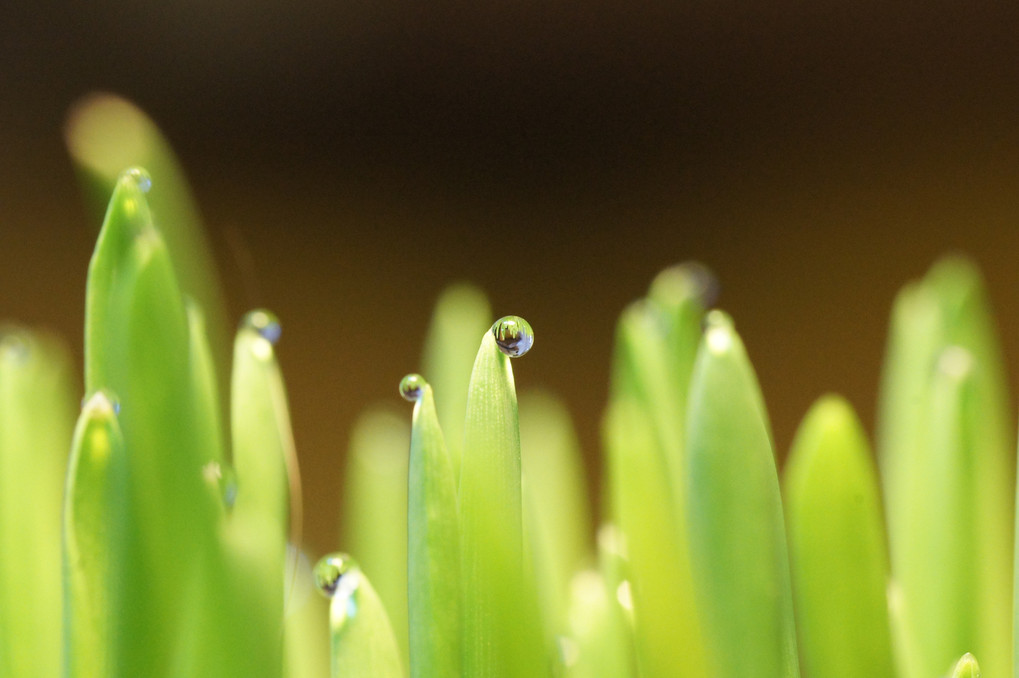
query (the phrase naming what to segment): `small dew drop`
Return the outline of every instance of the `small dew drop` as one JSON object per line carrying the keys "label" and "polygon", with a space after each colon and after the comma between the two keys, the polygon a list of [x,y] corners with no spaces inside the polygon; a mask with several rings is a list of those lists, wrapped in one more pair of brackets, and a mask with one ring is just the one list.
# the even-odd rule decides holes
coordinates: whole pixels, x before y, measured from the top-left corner
{"label": "small dew drop", "polygon": [[494,323],[491,330],[499,348],[505,355],[514,358],[524,355],[532,348],[534,341],[534,333],[528,322],[519,316],[505,316]]}
{"label": "small dew drop", "polygon": [[119,415],[121,411],[121,407],[119,399],[109,391],[104,388],[91,394],[86,394],[81,401],[81,409],[84,410],[90,401],[94,400],[110,408],[115,416]]}
{"label": "small dew drop", "polygon": [[244,317],[242,321],[242,326],[254,330],[271,344],[274,345],[279,341],[282,330],[279,320],[275,314],[270,311],[263,309],[257,309],[248,312]]}
{"label": "small dew drop", "polygon": [[152,185],[152,180],[150,175],[146,170],[139,167],[131,167],[123,172],[120,176],[133,182],[138,189],[143,193],[148,193]]}
{"label": "small dew drop", "polygon": [[338,595],[352,596],[356,591],[360,582],[360,570],[357,564],[349,555],[342,553],[332,553],[320,559],[314,569],[314,577],[316,586],[322,595],[328,598],[333,598]]}
{"label": "small dew drop", "polygon": [[415,373],[404,376],[399,385],[400,394],[406,401],[415,402],[420,400],[424,392],[424,388],[427,384],[422,376]]}

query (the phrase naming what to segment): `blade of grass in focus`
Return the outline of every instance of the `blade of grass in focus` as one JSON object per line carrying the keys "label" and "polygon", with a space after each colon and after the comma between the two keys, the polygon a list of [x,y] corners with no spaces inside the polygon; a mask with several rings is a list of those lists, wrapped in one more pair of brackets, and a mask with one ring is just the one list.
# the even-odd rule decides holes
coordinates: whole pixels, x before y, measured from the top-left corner
{"label": "blade of grass in focus", "polygon": [[464,419],[467,401],[467,390],[470,379],[478,335],[492,324],[490,305],[484,293],[469,283],[453,284],[444,290],[436,303],[425,343],[422,370],[423,375],[433,387],[439,419],[451,460],[454,478],[459,478]]}
{"label": "blade of grass in focus", "polygon": [[93,676],[119,676],[119,612],[126,601],[120,599],[122,578],[132,576],[129,565],[138,554],[130,551],[128,499],[128,461],[121,431],[117,419],[115,402],[101,392],[92,396],[85,404],[76,427],[67,477],[63,528],[64,639],[64,675],[70,678],[85,678]]}
{"label": "blade of grass in focus", "polygon": [[785,471],[784,484],[790,557],[800,653],[804,674],[816,678],[851,678],[869,676],[891,678],[896,674],[890,632],[886,594],[888,565],[877,478],[863,430],[848,401],[832,395],[821,398],[809,411],[796,436]]}
{"label": "blade of grass in focus", "polygon": [[61,550],[61,494],[75,411],[69,376],[69,362],[62,347],[49,338],[12,327],[0,327],[0,677],[59,675],[60,666],[61,614],[60,574]]}
{"label": "blade of grass in focus", "polygon": [[593,564],[591,544],[592,528],[582,461],[578,443],[569,414],[561,402],[548,392],[534,391],[521,394],[519,401],[519,415],[525,499],[523,505],[525,529],[536,542],[530,547],[539,560],[534,568],[549,638],[565,633],[572,578],[580,569]]}
{"label": "blade of grass in focus", "polygon": [[424,383],[417,385],[411,399],[415,400],[410,451],[408,502],[408,579],[410,672],[411,678],[430,678],[434,676],[459,676],[461,663],[461,606],[459,533],[456,488],[452,467],[437,416],[431,387]]}
{"label": "blade of grass in focus", "polygon": [[320,560],[315,569],[315,576],[320,589],[330,596],[331,678],[349,678],[355,676],[378,678],[403,678],[404,674],[395,637],[384,607],[376,592],[363,572],[352,559],[344,554],[333,554]]}
{"label": "blade of grass in focus", "polygon": [[475,678],[532,678],[547,674],[544,646],[539,635],[540,621],[532,616],[537,610],[524,568],[520,450],[517,405],[513,375],[508,357],[500,351],[492,332],[486,332],[477,354],[469,387],[459,490],[463,588],[463,674]]}
{"label": "blade of grass in focus", "polygon": [[704,633],[715,675],[724,678],[795,678],[799,675],[789,565],[779,486],[772,445],[759,398],[760,389],[739,335],[725,318],[717,315],[704,334],[692,377],[688,415],[687,480],[691,548],[699,607],[704,617]]}
{"label": "blade of grass in focus", "polygon": [[351,434],[344,484],[343,512],[341,516],[343,543],[346,549],[357,556],[361,569],[369,576],[384,605],[401,649],[401,657],[408,657],[407,548],[407,502],[410,431],[405,418],[389,407],[376,407],[365,411],[358,417]]}

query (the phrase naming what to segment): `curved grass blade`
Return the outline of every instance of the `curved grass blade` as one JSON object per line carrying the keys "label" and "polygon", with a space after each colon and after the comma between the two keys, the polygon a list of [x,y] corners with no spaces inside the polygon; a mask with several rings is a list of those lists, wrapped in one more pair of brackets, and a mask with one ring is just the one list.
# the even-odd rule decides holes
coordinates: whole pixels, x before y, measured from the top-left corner
{"label": "curved grass blade", "polygon": [[343,542],[352,553],[357,553],[361,569],[370,577],[392,623],[402,657],[409,657],[407,580],[408,546],[408,485],[410,432],[405,417],[387,407],[377,407],[363,412],[356,421],[351,436],[345,476],[342,521]]}
{"label": "curved grass blade", "polygon": [[64,635],[64,675],[73,678],[122,675],[118,669],[118,619],[123,606],[131,603],[121,597],[123,578],[132,576],[129,565],[138,554],[131,553],[127,494],[128,490],[128,460],[113,401],[101,392],[92,396],[84,406],[75,431],[67,477],[63,527]]}
{"label": "curved grass blade", "polygon": [[956,663],[952,672],[952,678],[980,678],[981,672],[979,665],[975,658],[972,654],[966,653]]}
{"label": "curved grass blade", "polygon": [[410,453],[408,501],[408,576],[410,675],[414,678],[430,678],[434,676],[459,676],[461,663],[461,621],[460,558],[456,490],[452,468],[438,420],[431,386],[424,384],[414,406]]}
{"label": "curved grass blade", "polygon": [[310,564],[305,553],[299,552],[293,562],[296,569],[293,580],[293,592],[286,610],[284,640],[284,677],[289,678],[322,678],[330,673],[330,642],[329,629],[321,622],[328,614],[328,605],[322,597],[315,594],[315,584]]}
{"label": "curved grass blade", "polygon": [[533,677],[547,674],[536,601],[525,572],[522,514],[521,467],[517,404],[513,376],[508,357],[501,352],[492,333],[486,331],[476,358],[469,388],[459,491],[463,588],[463,673],[474,678]]}
{"label": "curved grass blade", "polygon": [[760,389],[742,343],[731,323],[716,322],[709,326],[702,341],[692,379],[688,417],[687,478],[691,549],[699,606],[705,621],[704,631],[715,675],[724,678],[795,678],[799,676],[789,566],[780,493],[772,445],[759,398]]}
{"label": "curved grass blade", "polygon": [[784,484],[790,557],[800,653],[804,674],[817,678],[852,678],[863,676],[896,676],[886,597],[888,564],[877,480],[863,430],[849,403],[840,397],[829,395],[814,403],[797,433],[785,472]]}
{"label": "curved grass blade", "polygon": [[467,391],[473,366],[473,359],[478,335],[492,324],[491,311],[486,295],[479,289],[467,283],[450,285],[441,293],[434,309],[425,344],[422,372],[434,390],[440,424],[443,429],[455,479],[459,477],[460,460],[462,455],[463,431],[467,400]]}
{"label": "curved grass blade", "polygon": [[0,327],[0,676],[58,675],[60,666],[61,612],[60,572],[61,552],[61,495],[74,417],[74,410],[69,365],[64,349],[49,337],[10,327]]}

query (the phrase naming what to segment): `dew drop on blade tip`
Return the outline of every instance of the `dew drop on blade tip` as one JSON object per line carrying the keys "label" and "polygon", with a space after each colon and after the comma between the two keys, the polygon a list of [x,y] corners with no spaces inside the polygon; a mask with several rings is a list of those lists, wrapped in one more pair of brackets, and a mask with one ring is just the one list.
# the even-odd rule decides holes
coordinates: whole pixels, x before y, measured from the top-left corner
{"label": "dew drop on blade tip", "polygon": [[424,392],[424,389],[427,384],[423,377],[415,373],[404,376],[399,385],[400,395],[406,400],[410,402],[416,402],[420,400]]}
{"label": "dew drop on blade tip", "polygon": [[81,398],[81,409],[83,410],[92,402],[98,407],[110,410],[116,416],[120,414],[121,406],[118,398],[109,391],[104,388],[91,394],[87,394]]}
{"label": "dew drop on blade tip", "polygon": [[280,322],[277,316],[270,311],[263,309],[258,309],[247,312],[242,321],[242,326],[253,330],[265,339],[272,345],[276,345],[280,338],[282,330]]}
{"label": "dew drop on blade tip", "polygon": [[152,180],[150,175],[145,169],[138,167],[131,167],[122,173],[122,178],[132,181],[141,192],[146,193],[150,191],[152,184]]}
{"label": "dew drop on blade tip", "polygon": [[491,330],[499,349],[506,355],[513,358],[519,357],[525,354],[532,348],[534,341],[534,333],[528,322],[519,316],[505,316],[494,323]]}
{"label": "dew drop on blade tip", "polygon": [[356,562],[348,555],[341,553],[333,553],[320,558],[314,569],[314,578],[316,587],[322,595],[331,599],[339,593],[344,593],[349,596],[356,590],[359,583],[360,570]]}

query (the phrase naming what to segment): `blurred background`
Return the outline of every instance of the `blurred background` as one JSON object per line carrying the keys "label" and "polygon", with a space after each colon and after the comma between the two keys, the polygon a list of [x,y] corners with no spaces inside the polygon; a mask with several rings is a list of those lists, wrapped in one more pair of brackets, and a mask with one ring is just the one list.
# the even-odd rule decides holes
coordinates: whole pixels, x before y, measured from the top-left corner
{"label": "blurred background", "polygon": [[636,2],[355,0],[290,2],[203,0],[67,3],[4,3],[0,20],[0,315],[65,335],[80,364],[85,273],[98,224],[84,208],[61,134],[68,108],[95,90],[116,92],[140,104],[165,131],[188,172],[216,249],[234,315],[260,305],[276,310],[285,328],[280,347],[304,478],[307,531],[314,552],[335,547],[343,459],[353,418],[368,402],[396,398],[400,376],[416,369],[433,300],[448,282],[467,279],[487,289],[496,315],[521,314],[536,328],[536,350],[514,364],[518,387],[547,386],[564,396],[576,420],[594,482],[600,462],[598,437],[615,319],[662,267],[688,258],[706,262],[722,280],[721,306],[734,314],[762,383],[782,456],[808,404],[827,390],[847,394],[871,431],[888,312],[896,290],[946,251],[968,252],[986,272],[1011,366],[1019,351],[1019,4],[1003,2]]}

